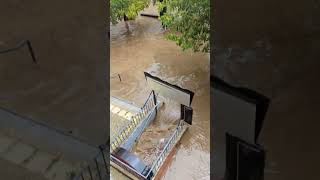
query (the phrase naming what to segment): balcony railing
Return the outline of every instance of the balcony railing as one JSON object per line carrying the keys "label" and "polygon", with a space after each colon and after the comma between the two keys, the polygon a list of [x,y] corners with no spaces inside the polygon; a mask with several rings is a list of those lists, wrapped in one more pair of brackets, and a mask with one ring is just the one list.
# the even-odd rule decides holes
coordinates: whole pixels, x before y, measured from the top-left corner
{"label": "balcony railing", "polygon": [[[146,101],[139,112],[132,117],[130,122],[120,131],[119,135],[116,135],[111,143],[107,142],[107,144],[100,146],[100,151],[98,155],[91,162],[84,164],[79,173],[73,177],[73,180],[102,180],[109,179],[109,162],[107,158],[111,152],[112,152],[123,143],[142,120],[146,119],[158,106],[158,105],[154,90],[149,95],[148,99]],[[137,176],[140,174],[130,167],[129,166],[126,170]],[[110,160],[117,161],[111,154]],[[119,164],[123,164],[123,163],[119,161]],[[109,146],[110,143],[110,148]]]}
{"label": "balcony railing", "polygon": [[152,91],[149,95],[148,99],[146,101],[139,112],[133,116],[132,116],[131,120],[120,132],[116,137],[112,138],[113,140],[110,145],[110,151],[111,153],[121,145],[130,135],[140,122],[150,115],[156,108],[158,106],[156,98],[154,91]]}
{"label": "balcony railing", "polygon": [[162,150],[160,154],[154,162],[149,170],[147,174],[142,174],[136,171],[136,170],[124,163],[119,160],[111,155],[111,161],[115,163],[115,164],[128,172],[136,177],[137,179],[142,180],[149,180],[153,179],[168,155],[179,140],[188,126],[182,119],[177,126],[174,132],[170,137],[167,143],[163,149]]}

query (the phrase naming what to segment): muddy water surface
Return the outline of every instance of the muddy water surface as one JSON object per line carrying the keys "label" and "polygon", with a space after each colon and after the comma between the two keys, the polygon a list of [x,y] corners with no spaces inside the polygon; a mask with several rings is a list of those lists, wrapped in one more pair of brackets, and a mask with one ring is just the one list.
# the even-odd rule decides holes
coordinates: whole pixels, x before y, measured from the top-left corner
{"label": "muddy water surface", "polygon": [[[210,128],[210,107],[209,54],[193,53],[188,51],[184,52],[173,42],[164,39],[164,33],[161,27],[161,23],[156,19],[145,17],[139,17],[134,21],[130,21],[127,25],[123,22],[111,27],[111,60],[110,64],[111,68],[110,92],[112,96],[116,96],[122,98],[132,101],[141,106],[146,99],[151,90],[147,86],[143,72],[146,71],[163,79],[169,82],[191,90],[196,93],[192,105],[194,111],[193,124],[188,130],[183,137],[173,160],[163,178],[167,180],[176,179],[184,179],[188,180],[199,179],[209,179],[210,146],[209,142]],[[150,125],[134,149],[135,153],[146,161],[152,161],[153,157],[150,154],[162,140],[161,139],[167,137],[175,126],[179,117],[179,105],[172,103],[168,100],[165,100],[165,104],[160,111],[161,115]],[[112,179],[127,179],[113,168],[111,174]],[[118,73],[121,77],[121,83],[117,75]]]}
{"label": "muddy water surface", "polygon": [[179,104],[175,102],[168,99],[161,99],[165,103],[159,110],[156,118],[145,130],[140,137],[136,145],[132,150],[132,152],[145,162],[147,165],[152,166],[168,141],[178,124],[180,117],[180,108]]}

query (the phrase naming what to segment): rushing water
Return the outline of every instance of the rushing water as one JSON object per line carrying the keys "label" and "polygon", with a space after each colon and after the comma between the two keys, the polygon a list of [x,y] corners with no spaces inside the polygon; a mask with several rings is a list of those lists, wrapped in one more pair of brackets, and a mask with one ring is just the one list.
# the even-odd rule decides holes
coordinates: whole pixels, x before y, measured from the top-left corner
{"label": "rushing water", "polygon": [[[210,143],[209,139],[210,135],[210,83],[209,76],[210,72],[209,54],[195,53],[187,51],[183,52],[175,43],[164,39],[164,33],[161,27],[161,23],[157,19],[146,17],[139,17],[134,21],[129,21],[127,25],[123,22],[111,27],[111,60],[110,65],[111,69],[110,92],[112,96],[117,96],[134,102],[141,105],[146,99],[150,91],[147,86],[143,72],[146,71],[163,79],[169,82],[191,90],[196,93],[192,105],[194,110],[192,126],[188,129],[182,138],[176,154],[173,160],[163,178],[164,180],[179,179],[191,180],[196,179],[209,179],[210,170]],[[146,130],[133,150],[135,153],[147,163],[152,162],[157,147],[162,140],[170,134],[174,128],[179,117],[179,105],[170,102],[170,100],[165,100],[165,104],[162,108],[156,120]],[[111,175],[112,179],[127,179],[114,169],[111,169]],[[116,74],[120,74],[122,82]]]}

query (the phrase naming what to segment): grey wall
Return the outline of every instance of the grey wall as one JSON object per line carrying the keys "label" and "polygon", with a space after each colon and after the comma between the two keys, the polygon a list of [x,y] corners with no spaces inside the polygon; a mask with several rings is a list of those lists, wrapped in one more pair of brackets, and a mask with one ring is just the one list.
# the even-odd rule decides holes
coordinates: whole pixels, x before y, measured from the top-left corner
{"label": "grey wall", "polygon": [[211,109],[212,115],[214,120],[212,126],[214,127],[213,134],[213,138],[210,140],[213,144],[214,150],[212,154],[214,158],[212,164],[214,168],[214,172],[212,173],[216,179],[222,179],[224,175],[226,163],[226,132],[232,135],[242,139],[250,143],[254,144],[255,132],[255,121],[256,109],[255,104],[249,103],[237,97],[231,95],[223,91],[212,88],[211,91],[212,91],[211,95],[213,99],[213,103]]}
{"label": "grey wall", "polygon": [[293,0],[292,1],[286,0],[282,1],[272,0],[244,0],[240,1],[232,0],[216,0],[213,6],[215,10],[213,13],[214,18],[215,42],[216,45],[227,45],[233,42],[239,42],[248,44],[255,41],[263,36],[280,41],[297,39],[302,38],[312,30],[319,30],[320,24],[319,14],[320,16],[319,7],[320,3],[319,0],[309,0],[305,1]]}
{"label": "grey wall", "polygon": [[261,0],[257,1],[249,0],[238,1],[234,0],[217,0],[214,6],[215,10],[213,14],[214,20],[214,42],[215,46],[212,72],[230,83],[255,90],[269,97],[271,102],[260,137],[258,141],[267,149],[267,161],[265,175],[265,180],[299,180],[303,179],[314,180],[320,179],[318,164],[320,160],[320,146],[318,140],[320,124],[318,120],[320,116],[319,110],[320,100],[317,95],[320,90],[319,82],[320,30],[320,8],[318,0],[292,1]]}
{"label": "grey wall", "polygon": [[0,50],[13,46],[22,40],[27,39],[31,41],[39,61],[39,65],[33,65],[25,49],[12,53],[0,55],[0,106],[4,107],[37,120],[67,131],[72,130],[74,135],[87,140],[94,144],[99,144],[105,142],[108,135],[106,106],[108,97],[106,85],[107,75],[107,56],[106,7],[104,1],[81,1],[71,0],[67,1],[59,0],[54,1],[42,0],[29,1],[15,0],[2,0],[0,7]]}

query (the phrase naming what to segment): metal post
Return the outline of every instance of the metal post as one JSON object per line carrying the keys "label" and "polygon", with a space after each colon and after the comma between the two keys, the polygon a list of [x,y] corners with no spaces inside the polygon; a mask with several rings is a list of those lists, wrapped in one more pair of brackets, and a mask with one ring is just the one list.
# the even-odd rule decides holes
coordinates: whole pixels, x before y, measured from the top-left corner
{"label": "metal post", "polygon": [[152,90],[154,102],[154,105],[157,105],[157,100],[154,90]]}
{"label": "metal post", "polygon": [[118,74],[118,76],[121,83],[122,80],[120,74]]}
{"label": "metal post", "polygon": [[[157,99],[155,93],[155,92],[156,91],[152,90],[154,102],[155,107],[157,104]],[[157,106],[155,109],[156,114],[157,116]]]}
{"label": "metal post", "polygon": [[180,113],[180,119],[184,120],[185,118],[185,108],[186,106],[182,104],[179,106],[181,106],[180,111],[181,115]]}

